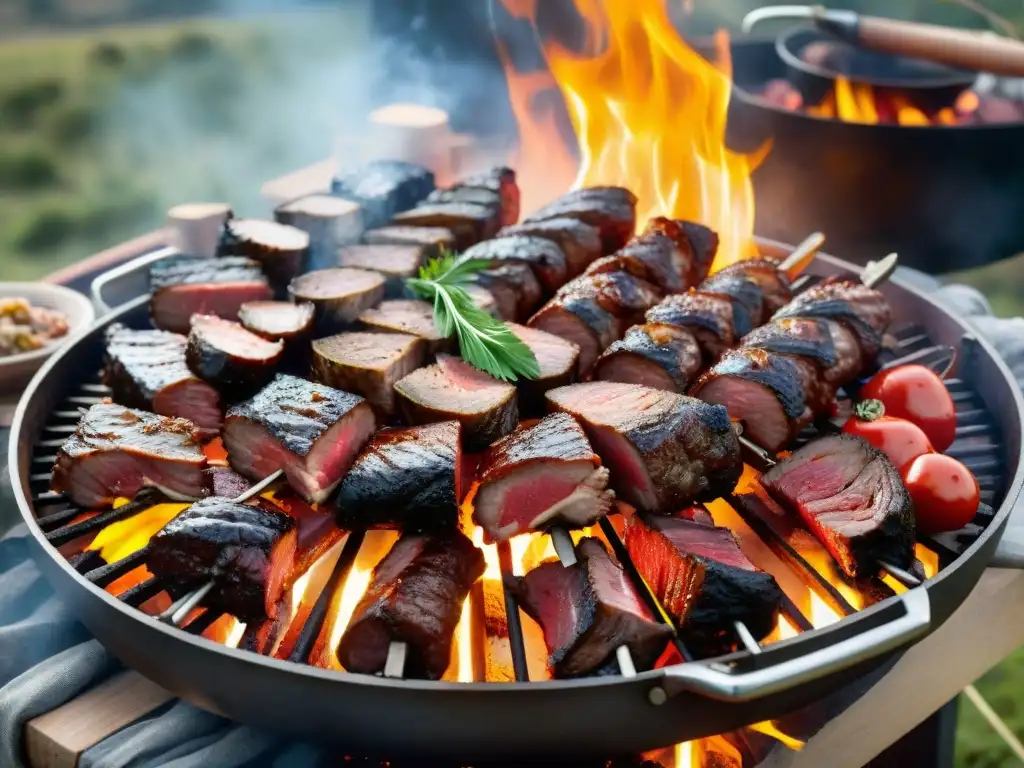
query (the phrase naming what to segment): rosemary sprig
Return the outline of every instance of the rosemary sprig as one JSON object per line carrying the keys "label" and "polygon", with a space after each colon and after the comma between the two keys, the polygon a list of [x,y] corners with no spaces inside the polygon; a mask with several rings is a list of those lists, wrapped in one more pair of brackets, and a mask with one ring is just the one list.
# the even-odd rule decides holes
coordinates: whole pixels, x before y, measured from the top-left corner
{"label": "rosemary sprig", "polygon": [[435,324],[443,337],[457,336],[463,360],[497,378],[508,381],[515,381],[519,378],[535,379],[540,375],[539,366],[533,351],[511,331],[507,324],[479,309],[464,288],[471,283],[473,274],[490,266],[487,260],[457,258],[448,251],[420,268],[418,277],[406,279],[406,284],[417,296],[433,303]]}

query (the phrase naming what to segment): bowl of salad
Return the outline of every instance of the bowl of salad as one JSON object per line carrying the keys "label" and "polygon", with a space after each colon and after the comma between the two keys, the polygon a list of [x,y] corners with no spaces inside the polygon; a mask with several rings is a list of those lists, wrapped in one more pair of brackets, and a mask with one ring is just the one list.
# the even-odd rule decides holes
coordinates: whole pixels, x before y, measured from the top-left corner
{"label": "bowl of salad", "polygon": [[0,283],[0,392],[8,394],[21,390],[45,361],[59,346],[95,320],[95,311],[91,302],[86,296],[63,286],[40,283]]}

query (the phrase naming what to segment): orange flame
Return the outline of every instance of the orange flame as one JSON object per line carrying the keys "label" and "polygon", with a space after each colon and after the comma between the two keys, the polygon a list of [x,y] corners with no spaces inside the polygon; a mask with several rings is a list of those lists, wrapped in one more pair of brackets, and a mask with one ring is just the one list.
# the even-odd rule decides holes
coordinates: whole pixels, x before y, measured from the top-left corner
{"label": "orange flame", "polygon": [[957,125],[980,107],[980,100],[977,93],[968,90],[959,95],[954,106],[944,108],[931,116],[916,106],[905,96],[898,93],[880,92],[868,84],[854,82],[839,76],[832,91],[819,104],[806,108],[809,114],[820,117],[838,119],[846,122],[864,124],[894,123],[902,126]]}
{"label": "orange flame", "polygon": [[[581,158],[573,186],[620,185],[631,189],[638,197],[638,227],[655,215],[700,221],[719,232],[721,239],[718,267],[751,255],[753,247],[754,207],[751,174],[767,149],[750,156],[729,151],[724,140],[731,87],[731,64],[726,36],[716,37],[719,65],[711,64],[687,45],[675,31],[662,0],[574,0],[575,8],[587,26],[590,53],[574,53],[553,40],[542,42],[548,67],[566,104]],[[527,81],[503,58],[520,132],[520,148],[523,159],[543,158],[542,179],[558,176],[568,155],[550,118],[536,118],[524,105],[548,82],[543,76]],[[511,15],[536,23],[536,2],[503,0]],[[530,167],[520,169],[526,184],[534,184]]]}

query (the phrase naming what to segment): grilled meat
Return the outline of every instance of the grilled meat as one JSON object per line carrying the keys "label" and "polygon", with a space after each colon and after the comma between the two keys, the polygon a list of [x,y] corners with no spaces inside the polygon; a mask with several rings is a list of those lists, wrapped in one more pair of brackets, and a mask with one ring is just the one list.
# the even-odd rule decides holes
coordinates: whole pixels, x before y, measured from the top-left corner
{"label": "grilled meat", "polygon": [[315,323],[318,331],[322,333],[347,329],[363,312],[381,303],[385,293],[385,279],[380,273],[363,269],[331,268],[307,273],[293,280],[288,289],[293,300],[313,303],[315,310]]}
{"label": "grilled meat", "polygon": [[209,494],[211,479],[206,472],[207,460],[196,438],[196,429],[193,423],[181,418],[173,419],[111,403],[100,403],[90,407],[80,420],[75,431],[64,443],[58,453],[51,480],[51,488],[66,495],[76,504],[85,509],[111,506],[118,497],[132,498],[145,487],[155,487],[172,499],[192,500]]}
{"label": "grilled meat", "polygon": [[225,222],[217,252],[219,256],[245,256],[259,262],[272,285],[282,293],[289,282],[303,271],[309,251],[310,242],[308,234],[302,230],[292,226],[271,221],[252,219],[229,219]]}
{"label": "grilled meat", "polygon": [[[468,186],[458,186],[449,188],[435,190],[425,199],[424,204],[459,203],[467,203],[495,208],[500,210],[501,200],[498,192],[484,188]],[[504,221],[505,216],[503,212],[500,217]]]}
{"label": "grilled meat", "polygon": [[362,234],[362,242],[371,245],[414,245],[422,247],[425,260],[439,256],[442,250],[453,250],[455,246],[455,236],[451,230],[441,227],[399,226],[385,226],[374,229],[369,229]]}
{"label": "grilled meat", "polygon": [[150,266],[149,277],[151,294],[150,311],[154,325],[159,329],[188,334],[192,314],[213,314],[232,320],[237,318],[239,309],[246,302],[271,299],[273,294],[258,262],[242,257],[209,258],[176,256],[159,260]]}
{"label": "grilled meat", "polygon": [[765,320],[762,292],[757,284],[741,275],[724,275],[715,273],[699,286],[699,292],[725,296],[732,302],[733,312],[733,328],[736,337],[740,338],[750,332]]}
{"label": "grilled meat", "polygon": [[497,302],[501,316],[509,321],[528,318],[540,304],[543,298],[543,288],[529,265],[518,262],[508,262],[501,265],[478,272],[473,276],[476,283],[490,292]]}
{"label": "grilled meat", "polygon": [[241,324],[210,315],[195,315],[192,321],[192,328],[189,334],[186,355],[189,368],[200,378],[213,385],[230,399],[240,399],[254,394],[272,378],[285,348],[283,342],[270,342],[245,329]]}
{"label": "grilled meat", "polygon": [[[335,523],[335,516],[331,510],[309,505],[286,489],[282,489],[274,494],[271,498],[259,497],[257,502],[261,507],[275,511],[282,511],[295,521],[296,541],[295,564],[285,586],[289,590],[300,577],[328,551],[342,539],[345,534]],[[285,600],[291,597],[286,595]]]}
{"label": "grilled meat", "polygon": [[532,223],[559,218],[573,218],[599,228],[605,255],[621,249],[634,233],[636,220],[636,198],[630,191],[619,187],[599,187],[572,191],[554,200],[525,218],[525,223]]}
{"label": "grilled meat", "polygon": [[310,303],[295,303],[280,301],[255,301],[243,304],[238,311],[238,319],[247,330],[267,340],[288,342],[304,339],[312,332],[314,316],[314,306]]}
{"label": "grilled meat", "polygon": [[880,349],[883,332],[892,321],[891,307],[881,293],[860,283],[841,281],[817,286],[801,294],[774,315],[773,319],[794,318],[821,318],[835,320],[847,327],[857,337],[864,362],[873,360]]}
{"label": "grilled meat", "polygon": [[455,420],[461,423],[463,444],[469,450],[479,450],[513,431],[518,421],[516,390],[513,385],[498,380],[454,357],[438,355],[438,364],[416,370],[397,382],[394,386],[400,411],[406,423],[416,425]]}
{"label": "grilled meat", "polygon": [[498,304],[494,295],[487,289],[475,284],[467,284],[462,287],[477,308],[494,317],[502,320],[499,310]]}
{"label": "grilled meat", "polygon": [[387,420],[394,416],[396,408],[393,386],[399,380],[424,364],[426,345],[420,338],[406,334],[349,332],[316,340],[312,343],[313,353],[312,372],[314,380],[332,387],[364,396],[382,419]]}
{"label": "grilled meat", "polygon": [[409,210],[394,216],[392,222],[397,225],[411,226],[442,227],[451,230],[455,237],[455,249],[461,251],[479,242],[493,237],[501,225],[501,211],[497,205],[484,205],[466,202],[432,203],[424,202]]}
{"label": "grilled meat", "polygon": [[689,242],[693,258],[693,273],[690,284],[695,285],[708,277],[717,254],[720,243],[718,234],[709,228],[698,223],[674,220],[660,219],[654,221],[653,225],[671,236],[675,236],[677,229],[682,230]]}
{"label": "grilled meat", "polygon": [[582,425],[595,450],[612,473],[612,484],[619,496],[641,511],[668,514],[695,501],[710,500],[732,491],[739,479],[742,469],[738,440],[724,408],[672,393],[636,385],[613,382],[591,382],[552,390],[547,395],[551,409],[571,413]]}
{"label": "grilled meat", "polygon": [[741,346],[766,350],[770,352],[803,358],[814,363],[825,381],[833,385],[840,385],[854,379],[863,367],[861,351],[855,335],[845,326],[834,320],[810,318],[787,318],[771,321],[755,330],[742,339]]}
{"label": "grilled meat", "polygon": [[672,629],[658,622],[644,604],[619,564],[612,559],[601,542],[594,538],[584,538],[577,547],[579,562],[571,567],[564,567],[558,562],[543,563],[513,584],[522,608],[541,626],[549,655],[549,665],[556,678],[578,677],[594,673],[613,660],[618,646],[626,646],[636,666],[642,670],[651,668],[666,647]]}
{"label": "grilled meat", "polygon": [[678,293],[689,287],[688,276],[692,272],[688,244],[685,250],[681,249],[675,241],[662,232],[648,231],[634,238],[623,248],[619,251],[596,261],[587,269],[587,273],[593,274],[623,271],[652,284],[669,293]]}
{"label": "grilled meat", "polygon": [[603,248],[599,229],[574,218],[565,217],[533,222],[526,222],[505,227],[497,233],[497,237],[528,236],[546,238],[556,244],[564,253],[568,267],[567,274],[568,279],[580,274],[593,262],[601,257]]}
{"label": "grilled meat", "polygon": [[252,486],[251,482],[228,467],[222,466],[214,466],[207,470],[211,478],[211,496],[233,499],[248,491]]}
{"label": "grilled meat", "polygon": [[662,292],[654,285],[625,272],[620,271],[610,273],[584,274],[563,286],[558,295],[593,295],[599,306],[617,317],[630,321],[642,318],[644,313],[664,298]]}
{"label": "grilled meat", "polygon": [[497,166],[485,171],[468,176],[455,185],[453,190],[478,189],[484,189],[498,194],[502,226],[509,226],[518,220],[520,209],[520,191],[516,181],[516,174],[514,170],[503,166]]}
{"label": "grilled meat", "polygon": [[554,525],[565,525],[572,528],[586,527],[609,513],[615,495],[606,490],[609,471],[601,466],[583,431],[572,417],[564,413],[548,415],[533,426],[521,427],[511,434],[495,442],[484,455],[478,468],[479,487],[473,501],[475,522],[483,528],[488,541],[504,540],[518,534]]}
{"label": "grilled meat", "polygon": [[464,259],[478,259],[490,262],[492,267],[500,267],[507,261],[528,264],[548,295],[552,294],[565,283],[568,273],[566,258],[560,247],[550,240],[540,237],[524,235],[502,237],[481,242],[465,251]]}
{"label": "grilled meat", "polygon": [[165,416],[186,418],[205,431],[218,431],[222,420],[221,400],[217,390],[193,374],[186,364],[186,338],[178,334],[156,330],[134,330],[115,323],[106,331],[106,350],[104,361],[103,382],[111,388],[116,403],[153,412]]}
{"label": "grilled meat", "polygon": [[623,339],[615,342],[601,355],[594,367],[592,377],[598,380],[638,384],[684,395],[696,378],[702,364],[702,358],[700,348],[692,334],[686,329],[661,323],[647,323],[629,328]]}
{"label": "grilled meat", "polygon": [[364,227],[368,228],[381,227],[398,213],[411,208],[426,198],[435,188],[434,174],[426,168],[406,162],[387,160],[379,160],[370,162],[356,170],[332,181],[332,193],[360,204]]}
{"label": "grilled meat", "polygon": [[709,517],[706,513],[688,518],[634,515],[627,522],[625,530],[626,547],[639,572],[670,616],[688,646],[704,655],[715,655],[733,650],[736,644],[734,622],[741,621],[759,641],[775,629],[783,593],[772,575],[754,566],[742,551],[732,531],[705,522]]}
{"label": "grilled meat", "polygon": [[460,502],[463,494],[460,437],[460,426],[457,420],[403,429],[388,429],[378,432],[360,454],[340,484],[337,501],[337,521],[342,528],[365,527],[423,531],[454,530],[458,523]]}
{"label": "grilled meat", "polygon": [[646,313],[645,318],[648,323],[662,323],[679,327],[690,331],[700,346],[704,366],[713,365],[727,349],[731,348],[736,342],[733,320],[733,304],[727,297],[691,289],[688,293],[670,296]]}
{"label": "grilled meat", "polygon": [[282,468],[291,487],[309,503],[320,503],[327,498],[375,430],[376,423],[371,407],[362,397],[280,373],[274,380],[250,400],[233,407],[228,411],[222,435],[230,464],[239,473],[254,480],[261,480]]}
{"label": "grilled meat", "polygon": [[545,395],[548,390],[573,383],[576,379],[579,350],[578,346],[569,340],[526,326],[510,323],[509,328],[534,353],[541,371],[536,379],[521,379],[517,384],[519,392],[519,406],[521,415],[542,414],[546,411]]}
{"label": "grilled meat", "polygon": [[338,263],[341,267],[345,267],[377,271],[385,277],[385,298],[402,298],[405,294],[405,279],[416,276],[425,258],[425,250],[422,246],[412,245],[385,245],[352,245],[343,247],[339,250]]}
{"label": "grilled meat", "polygon": [[147,568],[160,579],[193,588],[212,579],[216,585],[204,602],[208,609],[226,612],[247,623],[256,622],[275,616],[295,559],[296,535],[294,520],[282,512],[236,503],[224,498],[212,497],[195,503],[177,515],[162,529],[152,537],[146,559]]}
{"label": "grilled meat", "polygon": [[763,314],[759,325],[792,300],[792,290],[787,276],[780,270],[778,261],[766,258],[757,258],[737,262],[716,272],[714,277],[742,277],[758,286],[763,306]]}
{"label": "grilled meat", "polygon": [[433,307],[429,302],[414,300],[389,300],[380,303],[378,307],[366,311],[359,316],[359,323],[368,331],[376,333],[401,334],[410,334],[422,340],[426,346],[427,354],[432,355],[451,347],[451,340],[440,335],[433,318]]}
{"label": "grilled meat", "polygon": [[404,642],[407,648],[404,676],[441,679],[450,662],[453,636],[461,615],[463,604],[473,584],[485,571],[483,554],[461,533],[453,531],[442,535],[404,534],[374,570],[369,587],[357,606],[337,649],[339,661],[348,672],[372,674],[383,671],[391,642]]}
{"label": "grilled meat", "polygon": [[587,374],[602,351],[615,340],[621,337],[627,324],[599,304],[597,292],[593,290],[580,290],[572,292],[561,292],[541,308],[527,323],[529,327],[544,331],[572,342],[579,348],[578,372],[581,377]]}
{"label": "grilled meat", "polygon": [[897,471],[886,456],[858,437],[847,435],[831,435],[816,440],[798,450],[763,475],[762,482],[765,489],[786,508],[798,514],[847,575],[853,578],[878,574],[881,560],[901,568],[909,568],[914,560],[915,520],[911,499]]}

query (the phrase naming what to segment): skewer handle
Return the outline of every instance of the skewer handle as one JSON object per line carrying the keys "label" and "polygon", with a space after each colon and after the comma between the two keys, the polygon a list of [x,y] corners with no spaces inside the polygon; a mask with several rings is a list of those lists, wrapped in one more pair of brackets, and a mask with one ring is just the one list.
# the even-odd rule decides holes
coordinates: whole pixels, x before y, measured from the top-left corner
{"label": "skewer handle", "polygon": [[383,673],[384,677],[395,678],[399,678],[403,677],[408,647],[406,643],[398,641],[392,641],[389,646],[388,652]]}
{"label": "skewer handle", "polygon": [[810,235],[794,248],[790,255],[779,264],[779,270],[786,273],[790,280],[796,279],[810,263],[825,242],[825,236],[818,231]]}
{"label": "skewer handle", "polygon": [[577,561],[574,544],[570,534],[566,529],[559,526],[555,526],[550,529],[549,533],[555,550],[561,563],[565,567],[569,567],[575,565]]}
{"label": "skewer handle", "polygon": [[898,254],[892,253],[877,262],[871,261],[864,268],[861,273],[861,280],[864,285],[873,289],[890,278],[898,265]]}

